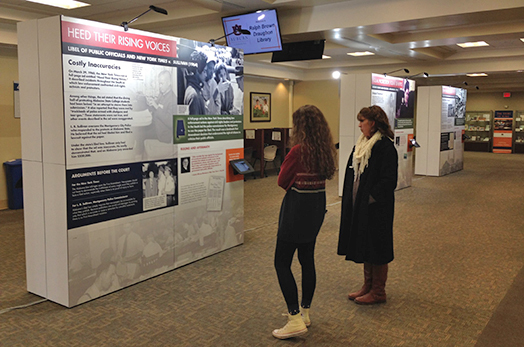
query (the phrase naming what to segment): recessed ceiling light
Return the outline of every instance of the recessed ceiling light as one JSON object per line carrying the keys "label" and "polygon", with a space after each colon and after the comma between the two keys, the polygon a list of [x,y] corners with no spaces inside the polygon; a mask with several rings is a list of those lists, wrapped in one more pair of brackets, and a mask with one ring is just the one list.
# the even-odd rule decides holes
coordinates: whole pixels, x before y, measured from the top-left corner
{"label": "recessed ceiling light", "polygon": [[354,56],[363,56],[374,55],[375,53],[367,51],[362,51],[364,52],[357,52],[347,53],[347,55]]}
{"label": "recessed ceiling light", "polygon": [[332,57],[327,55],[322,55],[322,59],[329,59]]}
{"label": "recessed ceiling light", "polygon": [[457,43],[457,45],[463,48],[477,47],[488,46],[490,45],[484,41],[478,41],[476,42],[471,42],[461,43]]}
{"label": "recessed ceiling light", "polygon": [[26,0],[26,1],[57,7],[68,9],[80,8],[81,7],[90,6],[90,4],[84,3],[79,1],[71,0]]}
{"label": "recessed ceiling light", "polygon": [[489,76],[485,73],[469,73],[471,74],[466,74],[466,76],[471,77],[480,77]]}

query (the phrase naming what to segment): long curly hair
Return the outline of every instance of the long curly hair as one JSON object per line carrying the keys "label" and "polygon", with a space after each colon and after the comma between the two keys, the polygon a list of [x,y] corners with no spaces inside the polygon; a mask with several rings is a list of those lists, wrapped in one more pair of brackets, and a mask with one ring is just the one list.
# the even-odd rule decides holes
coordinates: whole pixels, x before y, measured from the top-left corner
{"label": "long curly hair", "polygon": [[357,116],[358,120],[368,119],[370,121],[374,121],[375,123],[374,127],[374,131],[378,131],[384,135],[385,135],[392,139],[394,138],[394,134],[389,122],[388,118],[384,110],[380,106],[372,105],[374,106],[365,107],[361,109]]}
{"label": "long curly hair", "polygon": [[328,179],[333,178],[336,168],[335,160],[336,152],[331,132],[323,113],[315,105],[305,105],[297,109],[293,114],[293,128],[292,143],[295,145],[299,144],[302,148],[301,155],[301,161],[306,170],[320,174],[323,178]]}

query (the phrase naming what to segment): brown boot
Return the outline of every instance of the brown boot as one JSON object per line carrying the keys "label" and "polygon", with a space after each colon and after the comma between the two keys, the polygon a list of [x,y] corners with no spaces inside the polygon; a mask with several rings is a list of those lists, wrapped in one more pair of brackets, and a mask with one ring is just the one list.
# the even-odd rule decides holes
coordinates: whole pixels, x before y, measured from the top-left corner
{"label": "brown boot", "polygon": [[348,299],[350,300],[354,300],[358,297],[362,296],[366,294],[371,290],[372,282],[372,265],[369,263],[364,263],[363,267],[364,269],[364,283],[362,287],[359,291],[351,293],[348,294]]}
{"label": "brown boot", "polygon": [[362,296],[358,297],[354,300],[355,303],[365,305],[379,304],[380,303],[386,302],[386,296],[385,287],[387,278],[388,268],[388,263],[383,265],[372,265],[372,286],[370,292]]}

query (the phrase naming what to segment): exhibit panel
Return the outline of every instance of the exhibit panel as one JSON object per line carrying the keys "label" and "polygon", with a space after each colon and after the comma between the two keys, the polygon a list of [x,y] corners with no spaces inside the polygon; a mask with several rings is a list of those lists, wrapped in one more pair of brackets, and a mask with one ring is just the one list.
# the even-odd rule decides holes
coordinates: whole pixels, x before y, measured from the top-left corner
{"label": "exhibit panel", "polygon": [[494,111],[493,142],[493,153],[499,153],[508,154],[513,152],[513,144],[514,122],[513,111]]}
{"label": "exhibit panel", "polygon": [[175,229],[175,253],[174,266],[179,267],[206,256],[243,243],[243,175],[233,175],[229,162],[243,157],[243,139],[238,140],[221,143],[202,143],[197,146],[180,146],[180,179],[179,204],[176,208]]}
{"label": "exhibit panel", "polygon": [[385,76],[382,74],[372,74],[371,97],[370,105],[379,105],[385,112],[395,136],[394,140],[398,155],[398,175],[397,190],[411,186],[413,173],[413,151],[409,140],[413,138],[414,112],[414,107],[416,96],[415,85],[415,81],[404,78]]}
{"label": "exhibit panel", "polygon": [[515,128],[514,145],[514,153],[524,153],[524,111],[520,111],[519,110],[515,111],[515,123],[514,130]]}
{"label": "exhibit panel", "polygon": [[[42,201],[28,199],[28,210],[45,207],[44,213],[27,216],[26,235],[43,242],[27,242],[28,253],[41,255],[27,264],[28,290],[68,307],[85,302],[242,243],[243,239],[243,180],[241,175],[231,175],[229,161],[243,158],[243,108],[232,106],[242,104],[242,53],[235,49],[135,30],[124,31],[122,27],[65,17],[54,17],[19,24],[21,37],[20,85],[29,85],[35,78],[24,71],[24,64],[39,63],[40,89],[22,90],[22,94],[39,112],[29,116],[42,123],[41,140],[23,135],[36,131],[27,121],[22,127],[22,141],[27,150],[24,157],[43,172],[42,185],[33,186],[42,196]],[[36,45],[29,37],[39,37],[39,55],[30,50]],[[32,155],[39,145],[44,149],[42,159]],[[41,260],[45,265],[44,271],[36,271]]]}
{"label": "exhibit panel", "polygon": [[463,169],[463,137],[465,126],[466,90],[447,86],[419,87],[419,96],[417,100],[417,142],[422,146],[417,151],[415,166],[415,175],[442,176]]}
{"label": "exhibit panel", "polygon": [[465,126],[466,94],[467,93],[465,89],[444,86],[442,89],[442,111],[441,134],[440,159],[440,176],[446,175],[453,172],[459,171],[463,169],[463,134]]}
{"label": "exhibit panel", "polygon": [[[355,75],[341,75],[340,84],[341,105],[340,106],[339,165],[341,172],[345,169],[353,147],[361,134],[356,117],[360,110],[371,105],[378,105],[385,111],[395,136],[394,141],[398,152],[399,164],[397,190],[411,186],[412,178],[413,153],[409,141],[413,136],[415,89],[415,82],[412,80],[378,74],[357,74]],[[343,174],[339,176],[339,195],[342,195],[344,176]]]}
{"label": "exhibit panel", "polygon": [[492,111],[470,111],[466,113],[465,135],[464,150],[468,151],[491,152],[492,148],[493,134],[493,122]]}

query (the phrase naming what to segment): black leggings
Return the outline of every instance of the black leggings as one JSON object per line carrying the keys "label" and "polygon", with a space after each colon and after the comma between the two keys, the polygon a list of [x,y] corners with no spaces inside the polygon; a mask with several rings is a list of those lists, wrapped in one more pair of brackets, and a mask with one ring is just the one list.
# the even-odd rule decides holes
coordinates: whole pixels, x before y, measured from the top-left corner
{"label": "black leggings", "polygon": [[299,311],[298,296],[298,290],[291,268],[293,257],[296,249],[298,249],[298,258],[302,268],[302,297],[301,306],[306,308],[310,307],[313,297],[316,285],[316,276],[314,260],[314,253],[316,240],[308,243],[297,243],[280,240],[277,240],[274,263],[281,289],[290,313]]}

